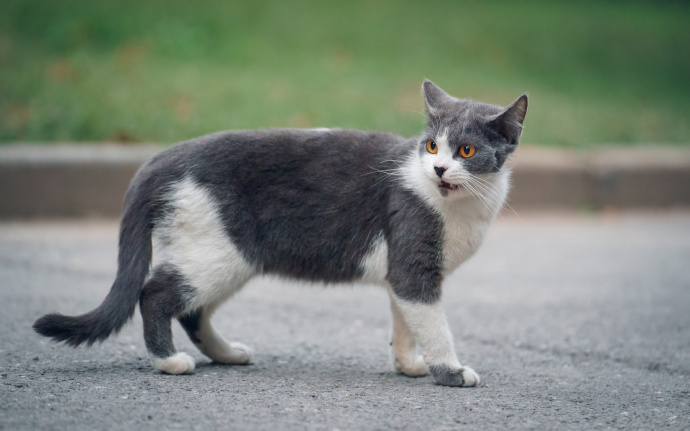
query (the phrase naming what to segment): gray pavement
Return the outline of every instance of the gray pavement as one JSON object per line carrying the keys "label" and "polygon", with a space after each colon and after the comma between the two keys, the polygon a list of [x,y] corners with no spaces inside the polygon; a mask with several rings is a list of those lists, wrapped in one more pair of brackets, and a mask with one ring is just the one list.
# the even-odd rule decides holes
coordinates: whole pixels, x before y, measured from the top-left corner
{"label": "gray pavement", "polygon": [[479,388],[461,389],[436,386],[429,377],[410,379],[391,372],[388,363],[389,313],[386,292],[374,287],[347,288],[304,286],[266,279],[256,280],[220,309],[213,322],[228,338],[250,344],[255,350],[254,365],[229,367],[210,364],[175,326],[177,347],[197,358],[197,373],[190,376],[167,376],[154,373],[146,357],[139,316],[117,336],[94,348],[68,348],[39,337],[29,329],[34,319],[45,312],[79,313],[92,309],[103,299],[114,276],[117,228],[114,222],[83,221],[0,224],[0,428],[5,429],[449,429],[690,429],[690,212],[665,213],[533,214],[500,217],[479,253],[445,282],[444,301],[461,360],[478,371],[483,380]]}

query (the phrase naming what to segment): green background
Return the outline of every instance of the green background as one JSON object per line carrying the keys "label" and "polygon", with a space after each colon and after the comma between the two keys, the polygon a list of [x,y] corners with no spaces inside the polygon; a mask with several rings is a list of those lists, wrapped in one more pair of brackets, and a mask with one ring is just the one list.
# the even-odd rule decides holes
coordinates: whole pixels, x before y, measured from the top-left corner
{"label": "green background", "polygon": [[588,147],[602,144],[665,143],[688,144],[690,133],[690,8],[678,2],[564,2],[363,1],[332,2],[312,0],[231,2],[227,1],[130,0],[110,1],[76,0],[48,1],[4,0],[0,17],[0,142],[101,141],[174,142],[223,129],[275,127],[340,127],[391,131],[408,136],[420,132],[424,123],[420,84],[426,76],[454,95],[505,105],[525,91],[531,96],[523,143]]}

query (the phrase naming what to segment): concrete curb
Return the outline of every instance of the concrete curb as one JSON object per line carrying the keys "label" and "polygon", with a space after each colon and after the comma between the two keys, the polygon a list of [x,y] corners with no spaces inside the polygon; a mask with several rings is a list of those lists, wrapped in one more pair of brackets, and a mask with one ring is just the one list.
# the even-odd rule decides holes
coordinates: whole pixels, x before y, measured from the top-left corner
{"label": "concrete curb", "polygon": [[618,208],[665,208],[690,206],[690,148],[651,147],[641,148],[605,148],[580,152],[571,150],[542,148],[526,146],[519,149],[511,163],[514,167],[513,184],[509,202],[513,206],[528,209],[577,209],[590,208],[595,209]]}
{"label": "concrete curb", "polygon": [[[511,161],[513,168],[513,186],[508,203],[517,210],[546,209],[655,208],[690,207],[690,148],[651,147],[647,148],[609,148],[579,152],[569,150],[522,146]],[[93,145],[12,145],[0,146],[0,219],[99,217],[116,217],[120,215],[124,194],[132,177],[141,164],[165,147],[156,145],[124,146],[113,144]]]}

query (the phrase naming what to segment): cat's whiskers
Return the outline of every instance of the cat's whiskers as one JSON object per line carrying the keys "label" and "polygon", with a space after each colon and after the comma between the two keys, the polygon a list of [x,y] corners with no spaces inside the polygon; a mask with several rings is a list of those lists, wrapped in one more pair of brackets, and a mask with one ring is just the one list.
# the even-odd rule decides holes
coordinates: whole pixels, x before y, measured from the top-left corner
{"label": "cat's whiskers", "polygon": [[470,174],[473,178],[489,186],[498,192],[498,189],[494,184],[487,180],[477,175]]}
{"label": "cat's whiskers", "polygon": [[400,173],[400,170],[397,168],[395,168],[387,170],[381,170],[373,168],[374,170],[370,172],[362,174],[361,176],[366,176],[376,174],[382,174],[386,176],[396,175]]}
{"label": "cat's whiskers", "polygon": [[496,212],[501,206],[502,202],[499,198],[498,200],[495,195],[489,190],[481,185],[481,184],[474,181],[470,180],[471,184],[479,190],[484,192],[483,196],[490,207],[492,212]]}
{"label": "cat's whiskers", "polygon": [[468,179],[464,184],[468,191],[475,196],[480,200],[487,211],[492,212],[494,209],[490,203],[487,197],[482,194]]}
{"label": "cat's whiskers", "polygon": [[467,172],[463,172],[461,173],[457,173],[454,175],[444,176],[443,181],[453,185],[458,185],[467,189],[470,194],[480,200],[488,211],[492,211],[491,207],[486,205],[489,203],[487,198],[471,181],[471,174]]}
{"label": "cat's whiskers", "polygon": [[395,167],[385,168],[377,168],[370,165],[367,165],[372,171],[361,175],[364,176],[369,175],[377,173],[394,173],[400,171],[404,166],[401,161],[397,160],[382,160],[379,164],[387,163],[391,163],[395,165]]}
{"label": "cat's whiskers", "polygon": [[501,204],[504,205],[509,209],[517,216],[520,218],[520,215],[507,203],[506,198],[507,200],[507,195],[501,194],[497,187],[492,183],[476,175],[472,175],[475,179],[492,189],[495,195],[500,198]]}
{"label": "cat's whiskers", "polygon": [[375,168],[370,165],[367,166],[374,171],[363,174],[361,175],[363,176],[375,174],[382,174],[381,178],[380,178],[373,184],[366,189],[368,190],[378,185],[391,177],[397,177],[404,178],[404,172],[402,172],[403,165],[398,167],[389,169],[379,169]]}
{"label": "cat's whiskers", "polygon": [[362,174],[362,176],[365,176],[374,174],[378,173],[385,174],[395,174],[396,171],[398,171],[398,169],[392,169],[390,170],[374,170],[374,171]]}
{"label": "cat's whiskers", "polygon": [[506,199],[493,184],[488,181],[481,178],[475,175],[470,175],[469,181],[473,183],[474,185],[491,194],[494,198],[493,200],[499,208],[503,206],[507,207],[511,211],[518,217],[520,218],[520,216],[506,201]]}
{"label": "cat's whiskers", "polygon": [[393,163],[397,166],[400,167],[404,165],[404,162],[400,160],[396,160],[393,159],[389,160],[384,160],[379,163]]}
{"label": "cat's whiskers", "polygon": [[364,176],[375,174],[383,174],[387,176],[396,175],[402,175],[402,171],[401,168],[381,169],[379,169],[371,168],[375,170],[361,175]]}

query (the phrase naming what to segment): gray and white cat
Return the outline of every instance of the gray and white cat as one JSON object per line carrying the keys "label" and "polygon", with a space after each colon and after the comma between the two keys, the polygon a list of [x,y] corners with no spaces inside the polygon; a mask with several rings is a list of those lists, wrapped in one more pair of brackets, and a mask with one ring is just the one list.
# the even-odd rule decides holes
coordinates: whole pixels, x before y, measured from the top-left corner
{"label": "gray and white cat", "polygon": [[128,190],[120,231],[117,277],[107,297],[97,309],[76,317],[48,314],[35,321],[36,332],[74,346],[102,341],[121,328],[133,315],[138,301],[143,319],[145,342],[155,369],[168,374],[186,374],[195,371],[194,359],[174,348],[170,320],[177,318],[200,351],[214,361],[227,364],[247,364],[253,351],[243,344],[227,341],[212,328],[210,320],[216,308],[256,275],[263,274],[324,283],[361,282],[383,285],[390,295],[393,319],[392,354],[395,370],[411,377],[430,373],[438,384],[452,386],[476,386],[480,376],[457,359],[449,326],[440,303],[443,278],[476,252],[489,226],[507,197],[509,173],[502,165],[518,145],[528,101],[524,94],[506,108],[450,96],[428,80],[422,86],[428,118],[427,129],[419,136],[408,139],[389,134],[346,130],[274,130],[221,132],[188,141],[160,153],[140,169]]}

